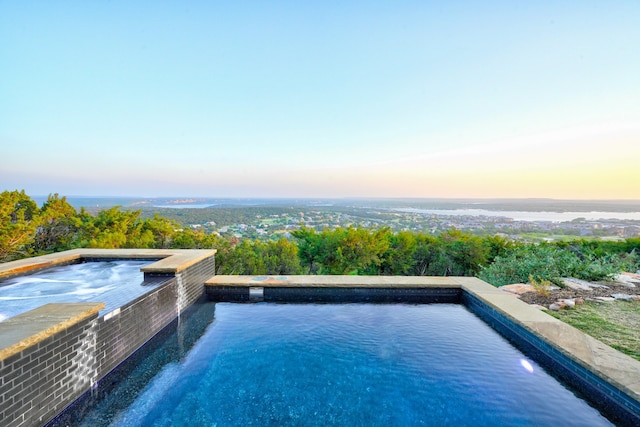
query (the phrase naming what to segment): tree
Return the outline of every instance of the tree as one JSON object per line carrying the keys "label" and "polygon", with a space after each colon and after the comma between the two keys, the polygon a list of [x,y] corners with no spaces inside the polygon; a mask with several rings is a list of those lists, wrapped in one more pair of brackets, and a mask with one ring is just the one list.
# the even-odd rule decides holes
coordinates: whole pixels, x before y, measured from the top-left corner
{"label": "tree", "polygon": [[389,245],[387,249],[381,256],[381,261],[379,270],[379,274],[386,275],[410,275],[415,264],[414,254],[418,246],[415,233],[404,231],[396,234],[389,233],[384,237],[389,240]]}
{"label": "tree", "polygon": [[300,229],[292,231],[291,235],[297,240],[299,258],[302,266],[307,268],[307,274],[317,274],[321,266],[322,261],[325,256],[324,254],[323,239],[317,234],[315,230],[303,226]]}
{"label": "tree", "polygon": [[303,228],[295,231],[291,235],[298,240],[300,258],[302,266],[308,267],[309,273],[328,274],[357,274],[377,272],[382,261],[382,257],[389,246],[389,238],[390,232],[387,228],[374,231],[360,228],[338,228],[334,230],[325,230],[318,234],[312,229]]}
{"label": "tree", "polygon": [[122,211],[118,205],[107,210],[100,211],[89,223],[84,223],[88,236],[88,247],[113,249],[120,248],[149,248],[153,247],[155,240],[152,232],[145,232],[142,227],[142,223],[139,219],[140,211]]}
{"label": "tree", "polygon": [[152,247],[164,249],[171,247],[171,240],[176,230],[180,228],[180,227],[175,221],[169,220],[156,214],[151,218],[145,219],[142,223],[141,234],[145,236],[144,241],[148,241],[148,235],[151,235],[154,242]]}
{"label": "tree", "polygon": [[302,269],[298,255],[298,248],[296,244],[284,238],[282,238],[274,242],[268,242],[263,255],[266,274],[281,275],[300,274]]}
{"label": "tree", "polygon": [[24,190],[16,191],[5,191],[0,194],[0,261],[8,261],[30,255],[30,245],[34,239],[36,229],[38,225],[38,206],[30,197],[25,194]]}
{"label": "tree", "polygon": [[475,276],[482,266],[486,265],[489,255],[489,246],[484,243],[482,238],[477,236],[454,229],[450,229],[439,236],[444,246],[444,250],[446,261],[446,265],[442,275],[447,276],[451,275],[456,276]]}
{"label": "tree", "polygon": [[67,250],[77,245],[78,233],[81,227],[82,222],[75,209],[67,202],[66,197],[60,198],[57,193],[48,196],[40,211],[39,225],[35,232],[33,245],[34,253],[41,254]]}
{"label": "tree", "polygon": [[439,240],[434,236],[423,234],[418,234],[415,236],[416,246],[412,258],[412,266],[410,275],[422,276],[433,275],[435,270],[434,266],[436,262],[441,256],[442,249]]}

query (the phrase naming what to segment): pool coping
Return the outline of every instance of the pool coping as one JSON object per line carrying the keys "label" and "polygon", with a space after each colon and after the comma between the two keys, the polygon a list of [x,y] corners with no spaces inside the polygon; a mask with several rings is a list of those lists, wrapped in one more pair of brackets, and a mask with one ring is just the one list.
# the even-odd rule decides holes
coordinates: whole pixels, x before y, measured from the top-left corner
{"label": "pool coping", "polygon": [[85,259],[114,259],[118,258],[135,259],[151,259],[157,261],[141,268],[142,272],[150,274],[174,274],[183,270],[205,258],[215,255],[216,249],[99,249],[85,248],[72,250],[12,261],[0,264],[0,280],[15,276],[24,274],[55,266],[76,262]]}
{"label": "pool coping", "polygon": [[43,341],[47,338],[60,332],[86,319],[96,315],[104,307],[104,303],[97,302],[81,303],[58,303],[46,304],[30,311],[10,318],[0,323],[0,361],[3,361],[29,347]]}
{"label": "pool coping", "polygon": [[505,317],[540,338],[575,363],[583,367],[635,400],[640,406],[640,362],[616,350],[571,326],[516,298],[479,279],[471,277],[378,276],[274,276],[215,276],[205,282],[206,287],[265,288],[378,288],[403,289],[454,288],[473,296]]}

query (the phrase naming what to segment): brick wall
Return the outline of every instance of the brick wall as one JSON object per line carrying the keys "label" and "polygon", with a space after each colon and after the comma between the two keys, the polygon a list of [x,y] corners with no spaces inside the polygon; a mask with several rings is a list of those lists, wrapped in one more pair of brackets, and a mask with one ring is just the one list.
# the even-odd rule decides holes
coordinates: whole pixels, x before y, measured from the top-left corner
{"label": "brick wall", "polygon": [[84,393],[91,385],[91,376],[95,369],[96,358],[91,355],[96,343],[97,313],[92,318],[86,319],[7,358],[0,362],[0,424],[4,427],[41,425],[66,406],[70,402]]}

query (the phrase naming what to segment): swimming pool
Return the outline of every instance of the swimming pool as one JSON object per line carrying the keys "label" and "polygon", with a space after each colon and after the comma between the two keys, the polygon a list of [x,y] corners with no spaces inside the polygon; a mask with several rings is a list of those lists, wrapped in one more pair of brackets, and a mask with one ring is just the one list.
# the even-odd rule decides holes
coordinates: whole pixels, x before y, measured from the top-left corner
{"label": "swimming pool", "polygon": [[[196,342],[202,333],[191,334],[196,328],[179,328],[192,303],[203,296],[203,283],[208,299],[213,302],[373,302],[421,303],[430,302],[461,304],[532,358],[583,395],[610,419],[621,425],[637,426],[640,419],[640,363],[476,278],[460,277],[339,276],[215,276],[215,250],[107,250],[83,249],[0,264],[0,277],[8,277],[84,259],[156,258],[161,260],[143,268],[144,274],[167,281],[148,293],[104,315],[97,315],[103,304],[97,302],[48,304],[0,323],[0,424],[9,426],[42,425],[55,418],[70,404],[77,409],[77,397],[108,394],[114,380],[117,385],[127,383],[112,370],[137,359],[139,371],[150,372],[148,344],[136,351],[160,331],[162,335],[172,329],[178,332],[176,347],[182,355],[192,342]],[[118,410],[122,395],[135,396],[139,392],[115,393]],[[217,304],[197,304],[214,312]],[[558,417],[572,416],[562,411]],[[171,353],[164,350],[162,358]],[[528,369],[524,359],[522,367]]]}
{"label": "swimming pool", "polygon": [[[128,375],[120,375],[122,388],[107,394],[139,396],[123,408],[85,413],[82,420],[74,418],[73,425],[153,425],[437,425],[556,425],[562,412],[562,423],[568,425],[612,425],[604,417],[539,367],[461,304],[256,304],[204,303],[195,308],[215,317],[199,337],[190,336],[189,319],[179,327],[177,336],[164,342],[173,350],[180,339],[195,343],[189,351],[144,369],[149,380],[145,385]],[[172,353],[161,347],[150,354]],[[126,382],[136,382],[135,388],[127,388]]]}

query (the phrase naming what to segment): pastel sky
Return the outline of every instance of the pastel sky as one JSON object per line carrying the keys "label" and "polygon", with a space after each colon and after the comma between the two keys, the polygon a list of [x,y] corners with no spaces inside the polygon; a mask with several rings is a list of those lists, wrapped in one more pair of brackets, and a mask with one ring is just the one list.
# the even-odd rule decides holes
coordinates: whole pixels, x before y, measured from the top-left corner
{"label": "pastel sky", "polygon": [[39,195],[265,197],[544,197],[576,199],[640,199],[640,3],[635,1],[344,1],[0,1],[0,190],[24,189],[29,195]]}

